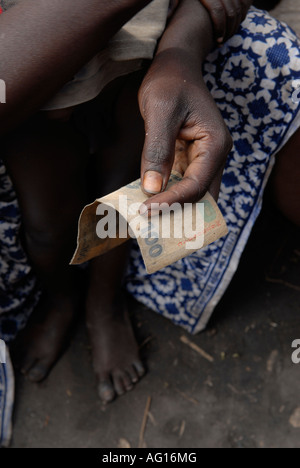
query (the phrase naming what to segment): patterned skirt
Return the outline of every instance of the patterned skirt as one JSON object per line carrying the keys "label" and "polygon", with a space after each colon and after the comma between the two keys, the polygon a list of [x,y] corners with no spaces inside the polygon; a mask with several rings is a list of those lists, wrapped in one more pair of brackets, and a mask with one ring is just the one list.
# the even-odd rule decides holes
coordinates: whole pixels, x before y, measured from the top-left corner
{"label": "patterned skirt", "polygon": [[[266,13],[252,8],[237,34],[222,47],[210,54],[204,65],[205,80],[228,126],[234,141],[234,147],[228,159],[222,183],[219,204],[230,230],[227,237],[151,276],[147,275],[137,246],[133,248],[127,279],[127,288],[138,300],[192,333],[197,333],[203,329],[232,279],[254,224],[260,212],[264,190],[274,164],[276,154],[300,126],[300,105],[294,93],[300,86],[300,42],[291,29],[272,18]],[[38,300],[39,296],[35,278],[21,243],[21,219],[15,194],[4,165],[0,159],[0,338],[8,344],[25,325]],[[0,445],[9,441],[11,405],[4,405],[4,401],[12,401],[13,381],[9,365],[0,365]]]}
{"label": "patterned skirt", "polygon": [[133,250],[129,268],[127,285],[129,292],[146,305],[194,334],[204,329],[214,309],[219,302],[235,274],[243,251],[261,209],[263,193],[275,161],[276,154],[300,126],[300,109],[297,88],[300,92],[300,41],[286,25],[280,23],[266,13],[252,8],[238,33],[221,48],[210,54],[204,66],[204,74],[207,85],[219,108],[234,140],[234,147],[228,159],[222,182],[219,204],[230,230],[227,237],[151,276],[147,276],[138,248]]}

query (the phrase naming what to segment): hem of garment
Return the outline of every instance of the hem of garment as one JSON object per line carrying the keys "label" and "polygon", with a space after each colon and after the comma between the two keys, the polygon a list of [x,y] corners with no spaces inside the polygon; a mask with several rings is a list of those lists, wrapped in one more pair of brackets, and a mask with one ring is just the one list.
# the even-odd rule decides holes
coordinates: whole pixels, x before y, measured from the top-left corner
{"label": "hem of garment", "polygon": [[280,146],[272,156],[262,184],[261,190],[256,204],[250,217],[236,246],[235,251],[221,282],[214,296],[207,305],[198,322],[194,327],[191,334],[198,334],[205,329],[215,308],[222,298],[229,286],[239,266],[240,260],[257,219],[261,211],[263,202],[263,195],[267,184],[275,164],[275,158],[284,146],[300,127],[300,110],[290,125],[286,133]]}
{"label": "hem of garment", "polygon": [[[48,102],[42,107],[41,111],[50,111],[68,108],[80,105],[95,99],[109,83],[120,77],[125,76],[138,71],[142,69],[145,62],[144,59],[139,59],[126,62],[108,62],[106,73],[100,70],[94,75],[88,79],[80,81],[70,82]],[[72,90],[69,94],[68,89]]]}

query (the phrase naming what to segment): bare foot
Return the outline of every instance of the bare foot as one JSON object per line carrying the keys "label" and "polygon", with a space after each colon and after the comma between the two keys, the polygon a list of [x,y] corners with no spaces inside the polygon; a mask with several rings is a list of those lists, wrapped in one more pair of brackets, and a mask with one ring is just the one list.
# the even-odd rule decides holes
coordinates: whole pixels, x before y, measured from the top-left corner
{"label": "bare foot", "polygon": [[117,395],[120,396],[127,392],[132,390],[134,386],[145,373],[145,369],[139,357],[138,347],[135,340],[126,305],[126,301],[121,291],[119,297],[114,302],[109,304],[103,296],[100,303],[95,298],[89,297],[87,309],[87,326],[92,346],[94,370],[97,378],[98,388],[98,392],[101,400],[106,403],[113,401]]}
{"label": "bare foot", "polygon": [[46,378],[54,365],[67,347],[70,336],[70,330],[74,320],[75,312],[77,306],[74,299],[66,296],[53,297],[49,298],[44,295],[41,300],[27,326],[17,342],[15,352],[18,366],[23,374],[32,382],[40,382]]}
{"label": "bare foot", "polygon": [[[93,260],[90,265],[90,280],[87,304],[87,325],[92,346],[93,362],[98,384],[98,392],[102,401],[106,403],[111,402],[115,397],[133,389],[138,380],[145,374],[145,369],[139,357],[139,353],[128,314],[126,301],[121,288],[125,269],[128,259],[130,244],[127,243]],[[101,142],[101,152],[97,159],[98,163],[96,175],[97,183],[97,195],[109,193],[137,178],[139,173],[140,161],[144,140],[144,123],[139,111],[137,97],[139,87],[143,76],[143,71],[114,83],[110,91],[118,99],[112,105],[112,119],[111,130]],[[112,94],[102,95],[103,102],[112,102]],[[95,103],[96,107],[104,103]]]}

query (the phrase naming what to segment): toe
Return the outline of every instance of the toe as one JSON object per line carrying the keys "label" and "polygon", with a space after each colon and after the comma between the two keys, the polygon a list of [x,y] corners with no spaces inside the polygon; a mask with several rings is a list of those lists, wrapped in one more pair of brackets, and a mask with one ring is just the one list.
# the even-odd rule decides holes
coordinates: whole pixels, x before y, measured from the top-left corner
{"label": "toe", "polygon": [[132,383],[134,384],[138,382],[139,378],[137,372],[133,366],[129,366],[126,370],[128,375],[129,375]]}
{"label": "toe", "polygon": [[123,385],[126,391],[128,392],[132,390],[133,390],[134,386],[129,375],[125,372],[124,371],[123,380]]}
{"label": "toe", "polygon": [[115,398],[116,394],[112,384],[109,380],[104,380],[99,383],[98,388],[98,393],[100,398],[104,403],[108,403],[112,402]]}
{"label": "toe", "polygon": [[120,396],[124,395],[125,391],[123,380],[123,373],[118,372],[118,373],[113,374],[113,381],[115,390],[118,396]]}
{"label": "toe", "polygon": [[29,355],[24,358],[23,359],[20,364],[20,370],[22,374],[26,375],[38,360],[32,356]]}
{"label": "toe", "polygon": [[50,368],[42,363],[38,363],[34,365],[27,374],[27,378],[32,382],[36,383],[40,382],[46,378],[48,374]]}
{"label": "toe", "polygon": [[145,374],[145,369],[141,361],[139,360],[138,360],[133,363],[135,368],[137,372],[139,377],[143,377]]}

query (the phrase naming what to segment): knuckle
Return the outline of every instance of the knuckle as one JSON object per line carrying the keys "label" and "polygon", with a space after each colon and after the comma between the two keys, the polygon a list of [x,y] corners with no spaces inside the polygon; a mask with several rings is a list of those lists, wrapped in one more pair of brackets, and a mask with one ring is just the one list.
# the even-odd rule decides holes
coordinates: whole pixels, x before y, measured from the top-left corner
{"label": "knuckle", "polygon": [[185,198],[187,195],[188,193],[189,201],[192,202],[198,201],[206,190],[206,187],[204,187],[200,180],[199,180],[195,177],[189,176],[184,178],[185,189],[184,193],[183,191]]}
{"label": "knuckle", "polygon": [[168,163],[168,154],[167,143],[162,140],[161,138],[155,137],[153,141],[149,144],[148,150],[146,153],[145,158],[145,162],[153,166],[158,167],[164,165]]}
{"label": "knuckle", "polygon": [[237,15],[237,9],[229,8],[231,9],[228,9],[227,13],[227,17],[231,20],[235,19],[235,18]]}
{"label": "knuckle", "polygon": [[222,131],[218,133],[218,137],[216,140],[215,135],[212,140],[213,142],[214,140],[215,147],[223,158],[224,154],[225,155],[227,156],[231,151],[233,147],[233,139],[227,127],[225,127]]}
{"label": "knuckle", "polygon": [[162,123],[168,120],[169,116],[173,116],[177,110],[178,104],[172,95],[172,97],[167,96],[163,91],[160,93],[156,93],[148,97],[147,107],[149,114],[151,113],[153,117],[157,120],[159,115],[162,119]]}
{"label": "knuckle", "polygon": [[216,2],[218,3],[213,4],[210,10],[213,16],[218,18],[223,17],[224,12],[224,8],[222,4],[220,2]]}

